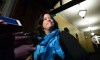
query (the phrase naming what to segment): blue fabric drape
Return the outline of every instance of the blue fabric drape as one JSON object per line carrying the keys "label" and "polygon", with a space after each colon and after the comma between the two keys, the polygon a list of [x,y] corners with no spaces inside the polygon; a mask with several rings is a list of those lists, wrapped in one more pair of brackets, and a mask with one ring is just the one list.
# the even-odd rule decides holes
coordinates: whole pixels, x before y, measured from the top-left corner
{"label": "blue fabric drape", "polygon": [[[34,60],[38,60],[38,57],[42,60],[54,60],[54,55],[56,54],[62,58],[62,60],[64,59],[64,53],[61,48],[59,44],[59,35],[60,31],[57,29],[53,31],[49,34],[45,36],[43,40],[42,40],[40,44],[38,44],[34,53],[34,57],[33,55],[34,59]],[[41,40],[39,36],[38,38]],[[39,57],[39,56],[40,56],[41,57]]]}

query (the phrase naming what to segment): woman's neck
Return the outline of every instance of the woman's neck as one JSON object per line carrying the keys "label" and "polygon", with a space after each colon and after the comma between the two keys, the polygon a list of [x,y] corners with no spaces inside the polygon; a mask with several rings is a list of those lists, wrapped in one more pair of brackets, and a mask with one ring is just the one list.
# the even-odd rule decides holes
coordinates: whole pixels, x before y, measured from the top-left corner
{"label": "woman's neck", "polygon": [[52,30],[53,29],[44,29],[45,34],[48,35]]}
{"label": "woman's neck", "polygon": [[51,30],[44,29],[45,34],[48,35],[49,34]]}

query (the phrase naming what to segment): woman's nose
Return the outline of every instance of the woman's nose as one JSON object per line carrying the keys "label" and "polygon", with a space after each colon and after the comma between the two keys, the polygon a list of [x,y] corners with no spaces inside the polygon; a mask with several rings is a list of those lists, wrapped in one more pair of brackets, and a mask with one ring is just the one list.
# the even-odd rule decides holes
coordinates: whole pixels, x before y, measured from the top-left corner
{"label": "woman's nose", "polygon": [[52,20],[48,18],[47,20],[50,21]]}
{"label": "woman's nose", "polygon": [[51,21],[51,19],[48,19],[48,21]]}

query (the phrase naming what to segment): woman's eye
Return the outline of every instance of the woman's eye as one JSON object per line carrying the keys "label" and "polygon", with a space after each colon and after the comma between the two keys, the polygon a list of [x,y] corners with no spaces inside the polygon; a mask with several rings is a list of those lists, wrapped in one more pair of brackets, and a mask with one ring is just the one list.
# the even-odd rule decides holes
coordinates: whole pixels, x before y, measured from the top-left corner
{"label": "woman's eye", "polygon": [[51,19],[53,18],[48,17],[50,18],[44,18],[44,20]]}
{"label": "woman's eye", "polygon": [[45,18],[44,20],[46,20]]}

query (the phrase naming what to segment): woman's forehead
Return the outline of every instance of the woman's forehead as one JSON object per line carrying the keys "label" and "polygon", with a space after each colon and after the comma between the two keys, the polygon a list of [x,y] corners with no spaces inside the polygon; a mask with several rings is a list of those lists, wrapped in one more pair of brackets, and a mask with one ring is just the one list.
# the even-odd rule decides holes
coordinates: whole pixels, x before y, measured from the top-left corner
{"label": "woman's forehead", "polygon": [[44,14],[44,17],[48,17],[47,16],[51,17],[50,14]]}

